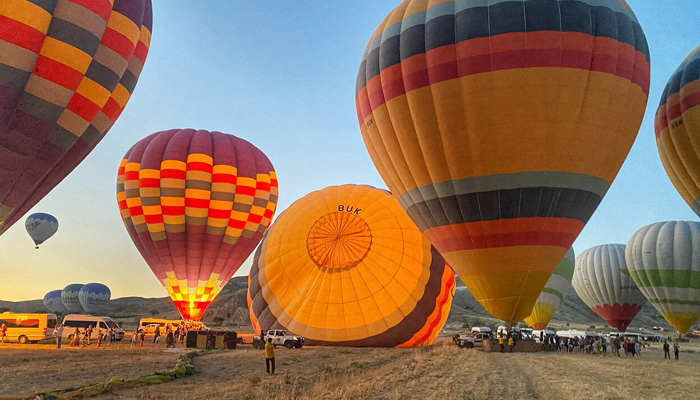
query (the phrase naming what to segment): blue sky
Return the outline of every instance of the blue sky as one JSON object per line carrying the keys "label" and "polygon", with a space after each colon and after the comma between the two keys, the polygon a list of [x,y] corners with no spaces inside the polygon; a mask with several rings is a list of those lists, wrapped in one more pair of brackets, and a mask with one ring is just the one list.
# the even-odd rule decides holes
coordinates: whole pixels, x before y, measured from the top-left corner
{"label": "blue sky", "polygon": [[[118,162],[133,143],[154,132],[172,128],[197,128],[231,133],[251,141],[269,156],[278,173],[280,185],[279,212],[307,193],[334,184],[361,183],[385,187],[368,156],[359,131],[354,100],[355,78],[364,48],[372,32],[399,0],[312,1],[154,0],[154,33],[148,60],[133,97],[122,116],[104,140],[76,170],[32,210],[51,213],[60,220],[59,232],[39,250],[35,250],[20,221],[0,238],[0,300],[21,300],[41,298],[46,292],[73,283],[103,282],[112,288],[113,298],[128,296],[160,297],[167,295],[133,245],[121,221],[116,203],[115,184]],[[641,226],[663,220],[697,220],[670,183],[659,160],[653,132],[653,116],[667,80],[679,64],[700,42],[700,2],[696,0],[628,0],[645,30],[652,54],[652,76],[649,106],[637,140],[616,182],[574,246],[578,253],[596,244],[623,243]],[[246,276],[250,260],[236,274]]]}

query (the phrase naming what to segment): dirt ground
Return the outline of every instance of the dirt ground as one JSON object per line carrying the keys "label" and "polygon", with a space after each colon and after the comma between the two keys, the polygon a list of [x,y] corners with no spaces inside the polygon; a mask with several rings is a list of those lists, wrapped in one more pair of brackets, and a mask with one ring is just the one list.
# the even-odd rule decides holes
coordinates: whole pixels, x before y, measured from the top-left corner
{"label": "dirt ground", "polygon": [[[398,399],[409,398],[432,399],[475,399],[498,398],[539,399],[677,399],[697,398],[700,388],[697,369],[700,364],[700,354],[682,353],[680,361],[664,360],[659,343],[643,352],[641,358],[617,358],[594,355],[549,353],[525,353],[503,354],[460,349],[445,340],[440,345],[418,349],[368,349],[307,347],[289,350],[282,348],[276,349],[277,372],[273,377],[265,374],[263,353],[247,344],[233,351],[208,354],[195,359],[196,375],[163,384],[104,394],[97,398],[116,399],[230,398],[235,399]],[[181,350],[167,352],[161,347],[129,348],[128,344],[118,344],[108,348],[67,349],[57,350],[47,345],[28,345],[0,344],[0,397],[28,397],[40,392],[105,381],[114,376],[129,378],[172,368]],[[684,351],[695,347],[681,344]]]}

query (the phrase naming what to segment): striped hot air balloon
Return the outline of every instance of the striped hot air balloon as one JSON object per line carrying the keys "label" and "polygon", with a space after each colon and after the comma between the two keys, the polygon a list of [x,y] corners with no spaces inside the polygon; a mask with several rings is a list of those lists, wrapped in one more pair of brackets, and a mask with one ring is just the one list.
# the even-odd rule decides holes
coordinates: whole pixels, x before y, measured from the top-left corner
{"label": "striped hot air balloon", "polygon": [[643,227],[630,238],[626,251],[626,260],[631,276],[644,295],[669,323],[681,333],[687,333],[693,324],[700,319],[700,222],[676,221],[674,222],[661,222]]}
{"label": "striped hot air balloon", "polygon": [[650,72],[649,52],[643,31],[631,8],[622,0],[485,1],[481,0],[405,0],[386,17],[370,40],[363,57],[357,79],[356,106],[364,142],[379,173],[408,214],[464,281],[477,300],[493,315],[508,322],[517,322],[529,315],[540,292],[609,189],[636,138],[647,104]]}
{"label": "striped hot air balloon", "polygon": [[0,172],[0,235],[4,232],[64,179],[90,152],[110,129],[125,107],[134,89],[144,64],[151,40],[152,20],[151,0],[1,0],[0,5]]}
{"label": "striped hot air balloon", "polygon": [[524,321],[534,329],[539,330],[545,329],[561,303],[564,297],[570,289],[575,267],[575,256],[573,248],[571,248],[552,275],[539,296],[531,313]]}
{"label": "striped hot air balloon", "polygon": [[576,257],[576,265],[572,285],[581,300],[609,324],[623,333],[647,300],[632,279],[625,260],[625,244],[609,244],[594,247],[586,250]]}
{"label": "striped hot air balloon", "polygon": [[257,148],[248,142],[228,134],[187,129],[159,132],[141,140],[128,151],[121,163],[118,173],[117,191],[118,203],[125,225],[134,243],[158,279],[163,285],[184,318],[199,321],[208,306],[258,244],[273,217],[278,197],[278,185],[275,171],[268,158]]}
{"label": "striped hot air balloon", "polygon": [[454,294],[455,276],[444,260],[415,226],[394,198],[386,191],[363,185],[342,185],[311,193],[297,201],[282,213],[266,235],[257,252],[250,272],[248,298],[251,321],[255,329],[286,329],[295,334],[303,336],[308,344],[363,347],[410,347],[433,343],[446,321]]}
{"label": "striped hot air balloon", "polygon": [[662,163],[671,181],[686,202],[699,217],[700,215],[700,158],[699,154],[700,144],[700,46],[685,59],[671,77],[664,91],[655,119],[656,142]]}

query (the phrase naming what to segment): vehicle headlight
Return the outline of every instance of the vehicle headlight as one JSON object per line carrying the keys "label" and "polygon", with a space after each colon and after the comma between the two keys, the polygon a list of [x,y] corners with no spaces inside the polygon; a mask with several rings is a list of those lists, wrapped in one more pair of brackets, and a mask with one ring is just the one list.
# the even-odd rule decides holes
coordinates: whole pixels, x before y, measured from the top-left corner
{"label": "vehicle headlight", "polygon": [[293,341],[294,339],[295,341],[299,339],[297,337],[293,337]]}

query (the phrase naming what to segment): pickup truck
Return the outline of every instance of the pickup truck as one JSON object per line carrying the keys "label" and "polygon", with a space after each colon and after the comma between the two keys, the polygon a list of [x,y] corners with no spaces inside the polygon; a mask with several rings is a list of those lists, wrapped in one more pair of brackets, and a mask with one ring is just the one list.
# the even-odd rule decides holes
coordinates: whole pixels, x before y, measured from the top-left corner
{"label": "pickup truck", "polygon": [[282,345],[288,349],[295,348],[301,348],[304,343],[304,338],[300,336],[296,335],[289,335],[286,331],[282,330],[268,330],[264,337],[264,343],[261,339],[259,334],[253,337],[253,347],[259,349],[263,349],[266,341],[271,338],[273,346]]}
{"label": "pickup truck", "polygon": [[456,334],[453,336],[453,340],[458,347],[462,348],[466,348],[470,349],[476,347],[483,347],[483,339],[490,339],[491,335],[488,333],[468,333],[470,334],[462,335]]}

